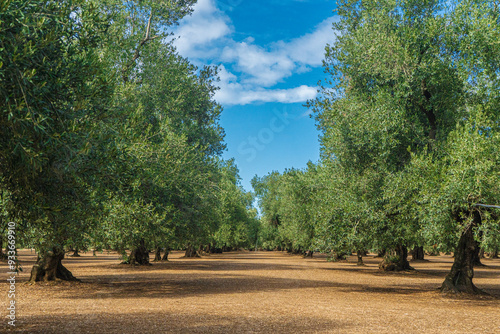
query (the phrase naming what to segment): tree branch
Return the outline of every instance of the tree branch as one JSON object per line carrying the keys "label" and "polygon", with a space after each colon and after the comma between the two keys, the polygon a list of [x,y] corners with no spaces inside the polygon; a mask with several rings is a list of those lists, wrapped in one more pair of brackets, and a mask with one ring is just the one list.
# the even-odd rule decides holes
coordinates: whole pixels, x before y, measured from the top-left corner
{"label": "tree branch", "polygon": [[144,46],[147,42],[155,39],[159,37],[160,36],[150,36],[151,30],[151,23],[153,15],[153,10],[151,9],[150,15],[148,19],[148,22],[145,36],[139,43],[130,62],[126,64],[122,70],[122,77],[124,82],[128,82],[128,76],[127,72],[128,72],[135,62],[140,56],[140,48]]}

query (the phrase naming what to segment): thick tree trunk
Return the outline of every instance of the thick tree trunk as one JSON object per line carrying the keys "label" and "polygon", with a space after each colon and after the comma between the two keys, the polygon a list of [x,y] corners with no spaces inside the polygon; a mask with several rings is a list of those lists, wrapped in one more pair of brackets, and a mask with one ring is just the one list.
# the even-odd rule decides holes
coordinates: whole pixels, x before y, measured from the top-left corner
{"label": "thick tree trunk", "polygon": [[474,266],[485,266],[481,261],[482,258],[484,258],[484,250],[481,249],[476,240],[476,244],[477,246],[474,252]]}
{"label": "thick tree trunk", "polygon": [[402,271],[413,270],[409,263],[407,258],[408,254],[407,247],[403,245],[397,245],[395,249],[395,259],[390,259],[387,255],[384,259],[379,265],[379,269],[386,271]]}
{"label": "thick tree trunk", "polygon": [[192,246],[188,246],[185,253],[185,257],[188,258],[195,258],[200,257],[200,256],[196,249]]}
{"label": "thick tree trunk", "polygon": [[165,252],[161,260],[162,261],[168,261],[168,257],[170,250],[167,246],[165,249]]}
{"label": "thick tree trunk", "polygon": [[359,251],[359,250],[356,252],[357,256],[357,265],[360,266],[364,266],[363,257],[363,256],[365,252],[363,251]]}
{"label": "thick tree trunk", "polygon": [[333,255],[333,261],[346,261],[348,256],[349,255],[345,252],[335,252]]}
{"label": "thick tree trunk", "polygon": [[460,238],[454,254],[454,262],[451,269],[441,287],[441,292],[450,292],[457,293],[462,292],[474,294],[481,293],[481,290],[476,287],[473,283],[474,270],[473,270],[475,253],[478,252],[478,244],[474,238],[474,228],[480,224],[481,220],[479,212],[475,211],[473,213],[473,223],[469,225]]}
{"label": "thick tree trunk", "polygon": [[314,252],[310,250],[308,250],[304,255],[305,258],[313,258],[313,254]]}
{"label": "thick tree trunk", "polygon": [[412,253],[412,259],[415,260],[424,260],[424,250],[423,246],[417,246],[413,248]]}
{"label": "thick tree trunk", "polygon": [[161,261],[162,257],[161,259],[161,248],[159,247],[157,247],[155,251],[155,257],[153,261],[156,262]]}
{"label": "thick tree trunk", "polygon": [[144,240],[141,240],[138,246],[134,249],[132,251],[128,258],[128,264],[135,265],[148,265],[150,264],[149,259],[149,251],[146,249]]}
{"label": "thick tree trunk", "polygon": [[39,254],[37,261],[33,267],[31,272],[31,276],[29,281],[32,283],[40,281],[46,282],[51,281],[58,279],[69,281],[80,281],[75,278],[69,270],[63,266],[61,261],[64,257],[64,251],[61,249],[53,248],[53,250],[43,254]]}
{"label": "thick tree trunk", "polygon": [[[484,257],[484,251],[480,246],[480,245],[476,240],[476,246],[477,246],[474,252],[474,266],[485,266],[481,261]],[[482,239],[483,235],[482,231],[480,231],[479,234],[479,239]]]}
{"label": "thick tree trunk", "polygon": [[297,255],[304,255],[307,253],[305,252],[300,248],[290,248],[286,251],[290,254]]}
{"label": "thick tree trunk", "polygon": [[77,248],[75,248],[73,254],[70,256],[75,257],[80,257],[81,255],[79,253],[79,249]]}

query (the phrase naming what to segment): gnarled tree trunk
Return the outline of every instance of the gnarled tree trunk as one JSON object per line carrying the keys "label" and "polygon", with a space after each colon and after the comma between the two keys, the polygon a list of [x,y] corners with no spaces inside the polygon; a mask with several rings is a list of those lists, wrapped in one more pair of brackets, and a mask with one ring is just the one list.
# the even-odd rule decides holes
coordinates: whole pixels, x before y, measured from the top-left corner
{"label": "gnarled tree trunk", "polygon": [[188,246],[185,253],[185,257],[188,258],[193,258],[200,257],[199,253],[198,252],[192,245]]}
{"label": "gnarled tree trunk", "polygon": [[170,250],[170,248],[166,247],[165,250],[165,252],[161,260],[162,261],[168,261],[168,257]]}
{"label": "gnarled tree trunk", "polygon": [[407,258],[408,254],[407,247],[404,245],[397,245],[395,249],[395,260],[391,260],[387,255],[381,263],[378,268],[384,271],[402,271],[413,270],[409,263]]}
{"label": "gnarled tree trunk", "polygon": [[415,260],[424,260],[424,255],[425,257],[424,250],[423,246],[415,246],[412,251],[412,259]]}
{"label": "gnarled tree trunk", "polygon": [[162,257],[161,259],[161,248],[159,247],[157,247],[155,251],[155,257],[153,261],[156,262],[161,261]]}
{"label": "gnarled tree trunk", "polygon": [[33,267],[31,273],[30,282],[35,282],[42,281],[46,282],[51,281],[58,279],[69,281],[80,281],[75,278],[69,270],[63,266],[61,261],[64,257],[64,250],[57,248],[53,248],[52,250],[38,255],[37,261]]}
{"label": "gnarled tree trunk", "polygon": [[460,238],[454,254],[454,262],[450,271],[442,284],[441,289],[442,292],[452,292],[457,293],[462,292],[474,294],[481,293],[481,290],[476,287],[473,283],[474,269],[474,258],[479,247],[478,243],[474,238],[474,228],[478,226],[481,222],[481,218],[479,212],[475,211],[473,213],[473,221],[462,234]]}
{"label": "gnarled tree trunk", "polygon": [[[474,266],[485,266],[481,261],[482,258],[484,258],[484,250],[481,249],[478,244],[474,252]],[[477,244],[477,241],[476,242]]]}
{"label": "gnarled tree trunk", "polygon": [[79,249],[77,248],[75,248],[72,255],[70,256],[75,257],[80,257],[81,255],[79,253]]}
{"label": "gnarled tree trunk", "polygon": [[314,252],[310,250],[308,250],[304,255],[305,258],[309,258],[308,257],[312,258],[313,256],[313,254]]}
{"label": "gnarled tree trunk", "polygon": [[367,253],[366,252],[358,250],[356,253],[357,255],[357,265],[360,266],[364,266],[363,258],[363,254]]}
{"label": "gnarled tree trunk", "polygon": [[334,261],[346,261],[347,259],[349,254],[348,254],[345,252],[334,252],[332,259]]}
{"label": "gnarled tree trunk", "polygon": [[149,259],[149,251],[146,249],[144,240],[141,240],[138,246],[134,249],[132,251],[128,258],[128,263],[132,265],[148,265],[150,264]]}

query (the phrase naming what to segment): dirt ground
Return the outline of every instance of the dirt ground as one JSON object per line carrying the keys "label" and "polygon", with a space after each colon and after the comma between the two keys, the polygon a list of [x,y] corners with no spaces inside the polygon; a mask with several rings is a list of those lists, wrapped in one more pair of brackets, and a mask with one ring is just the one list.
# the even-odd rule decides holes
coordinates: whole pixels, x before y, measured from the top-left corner
{"label": "dirt ground", "polygon": [[[485,267],[476,269],[475,284],[491,295],[484,297],[467,297],[443,296],[437,290],[451,266],[452,258],[448,256],[428,257],[429,261],[411,263],[417,271],[406,273],[382,273],[378,271],[379,258],[365,257],[366,267],[358,267],[353,256],[348,263],[327,262],[323,255],[308,259],[279,252],[236,252],[212,255],[197,259],[184,259],[181,252],[174,252],[167,263],[156,263],[147,267],[133,267],[119,264],[118,254],[105,252],[94,258],[90,252],[79,258],[68,258],[62,261],[83,283],[65,283],[26,285],[31,267],[35,259],[34,254],[27,250],[19,254],[25,270],[16,277],[16,310],[17,322],[14,331],[22,333],[454,333],[500,333],[500,260],[484,259]],[[0,332],[9,332],[13,329],[7,325],[7,298],[6,264],[2,262],[0,269],[0,313],[2,317]]]}

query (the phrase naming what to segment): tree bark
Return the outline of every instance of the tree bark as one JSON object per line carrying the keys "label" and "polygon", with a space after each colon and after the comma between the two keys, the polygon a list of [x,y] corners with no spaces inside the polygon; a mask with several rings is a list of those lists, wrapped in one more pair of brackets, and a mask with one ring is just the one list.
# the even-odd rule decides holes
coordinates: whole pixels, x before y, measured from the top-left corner
{"label": "tree bark", "polygon": [[161,248],[159,247],[157,247],[155,253],[155,257],[153,261],[156,262],[161,261],[162,257],[161,259]]}
{"label": "tree bark", "polygon": [[200,257],[199,253],[197,251],[192,245],[188,246],[185,253],[185,257],[188,258],[193,258]]}
{"label": "tree bark", "polygon": [[386,271],[402,271],[413,270],[409,263],[407,258],[408,254],[407,247],[404,245],[397,245],[395,249],[395,255],[394,259],[390,259],[387,255],[379,265],[379,269]]}
{"label": "tree bark", "polygon": [[358,250],[356,253],[357,255],[357,265],[360,266],[364,266],[363,258],[363,254],[366,252]]}
{"label": "tree bark", "polygon": [[305,253],[304,258],[309,258],[307,257],[312,258],[313,258],[313,254],[314,252],[310,250],[309,250]]}
{"label": "tree bark", "polygon": [[32,269],[30,278],[29,282],[33,283],[35,282],[44,281],[42,282],[54,281],[58,279],[69,281],[80,281],[74,277],[70,271],[62,265],[62,260],[64,257],[64,252],[62,249],[54,248],[52,250],[42,254],[39,254],[37,261]]}
{"label": "tree bark", "polygon": [[482,291],[476,287],[473,283],[474,269],[474,257],[479,246],[477,242],[474,238],[474,228],[478,226],[481,222],[481,218],[479,212],[475,211],[473,213],[473,221],[466,229],[463,233],[460,238],[454,254],[454,262],[450,271],[441,286],[441,291],[445,292],[478,294]]}
{"label": "tree bark", "polygon": [[135,265],[148,265],[150,264],[149,259],[149,251],[146,249],[144,240],[142,239],[137,247],[134,249],[132,251],[128,258],[128,264]]}
{"label": "tree bark", "polygon": [[170,250],[167,246],[165,249],[165,252],[162,258],[161,257],[161,261],[168,261],[168,257]]}
{"label": "tree bark", "polygon": [[412,255],[412,259],[415,260],[424,260],[424,250],[423,246],[416,246],[413,248]]}
{"label": "tree bark", "polygon": [[81,255],[79,253],[79,249],[77,248],[75,248],[73,254],[70,256],[75,257],[80,257]]}
{"label": "tree bark", "polygon": [[348,256],[349,255],[345,252],[335,252],[333,256],[333,260],[336,261],[346,261]]}
{"label": "tree bark", "polygon": [[[484,250],[480,247],[480,243],[476,241],[476,246],[477,246],[474,252],[474,266],[485,266],[481,261],[482,258],[484,258]],[[480,240],[482,239],[483,235],[482,230],[481,232],[480,230],[479,235]]]}
{"label": "tree bark", "polygon": [[[474,252],[474,266],[485,266],[481,261],[482,258],[484,258],[484,250],[483,250],[477,245],[477,246]],[[476,244],[478,244],[477,241],[476,240]]]}

